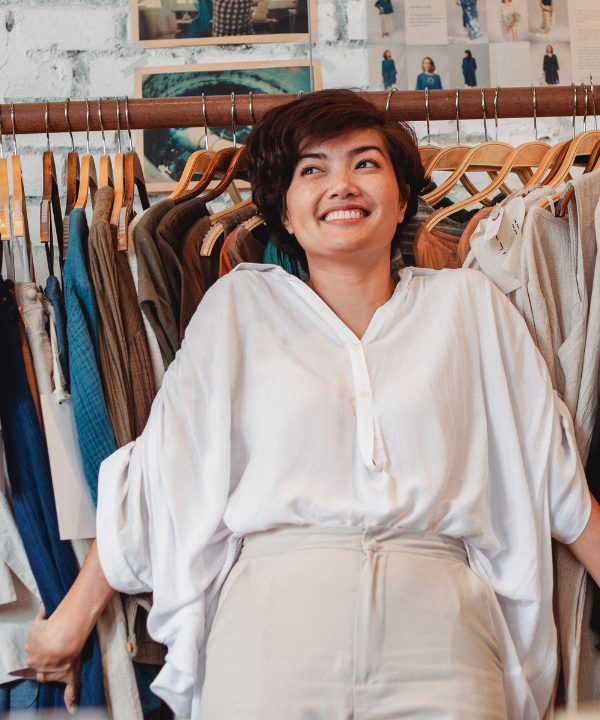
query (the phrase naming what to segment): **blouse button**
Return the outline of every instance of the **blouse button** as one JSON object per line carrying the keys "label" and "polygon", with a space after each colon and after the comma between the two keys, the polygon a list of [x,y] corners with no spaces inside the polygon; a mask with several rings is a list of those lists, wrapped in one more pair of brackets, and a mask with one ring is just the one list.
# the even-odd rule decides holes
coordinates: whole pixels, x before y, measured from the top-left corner
{"label": "blouse button", "polygon": [[357,343],[353,344],[351,349],[354,351],[358,351],[359,350],[361,346],[360,343]]}
{"label": "blouse button", "polygon": [[371,394],[367,391],[362,391],[359,395],[360,398],[363,399],[367,399],[370,395]]}

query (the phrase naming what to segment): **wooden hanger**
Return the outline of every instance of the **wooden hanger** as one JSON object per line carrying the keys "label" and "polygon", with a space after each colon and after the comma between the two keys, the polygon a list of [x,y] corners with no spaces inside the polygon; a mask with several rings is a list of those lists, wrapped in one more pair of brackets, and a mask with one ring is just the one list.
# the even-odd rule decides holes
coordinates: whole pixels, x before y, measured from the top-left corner
{"label": "wooden hanger", "polygon": [[217,213],[210,216],[211,225],[218,221],[222,218],[234,212],[237,212],[243,208],[251,206],[255,209],[257,209],[255,204],[253,203],[252,196],[239,204],[225,209]]}
{"label": "wooden hanger", "polygon": [[133,216],[133,207],[135,188],[137,188],[141,203],[144,210],[149,208],[150,204],[142,167],[138,154],[134,151],[130,127],[128,109],[128,99],[126,95],[125,100],[125,112],[130,149],[123,157],[123,193],[118,211],[118,250],[127,250],[128,244],[128,229],[130,221]]}
{"label": "wooden hanger", "polygon": [[[14,146],[14,153],[11,158],[13,199],[12,210],[12,222],[14,235],[22,254],[22,264],[23,280],[35,282],[35,273],[32,255],[27,215],[26,200],[16,137],[16,132],[13,103],[10,102],[12,131]],[[23,239],[23,244],[18,242],[19,237]]]}
{"label": "wooden hanger", "polygon": [[472,197],[437,211],[430,217],[426,224],[427,229],[431,230],[443,219],[459,210],[490,197],[502,184],[506,177],[520,167],[528,167],[537,166],[545,157],[549,149],[549,145],[541,142],[529,142],[514,149],[507,158],[503,166],[490,185]]}
{"label": "wooden hanger", "polygon": [[54,246],[53,221],[59,247],[59,264],[62,274],[63,260],[63,222],[54,156],[50,148],[48,101],[45,105],[45,113],[47,144],[47,149],[43,154],[43,181],[42,198],[40,206],[40,240],[43,244],[45,249],[49,275],[54,276]]}
{"label": "wooden hanger", "polygon": [[12,241],[12,228],[10,202],[10,195],[8,173],[8,164],[7,160],[4,156],[4,143],[1,128],[1,117],[0,119],[0,267],[1,269],[3,259],[6,259],[6,276],[13,281],[15,280],[15,274]]}
{"label": "wooden hanger", "polygon": [[94,202],[95,193],[98,187],[98,183],[94,158],[90,153],[89,142],[89,101],[86,99],[86,155],[82,156],[81,161],[79,190],[76,203],[74,208],[81,209],[85,209],[87,203],[88,195],[91,195],[92,206]]}
{"label": "wooden hanger", "polygon": [[179,181],[169,197],[171,199],[175,199],[184,195],[195,173],[196,174],[204,174],[215,154],[215,151],[206,149],[195,151],[188,159],[185,166]]}
{"label": "wooden hanger", "polygon": [[102,136],[103,148],[103,153],[100,157],[99,162],[98,187],[104,187],[109,186],[114,188],[115,184],[112,164],[110,155],[106,153],[106,145],[105,134],[102,120],[101,99],[98,99],[98,113]]}
{"label": "wooden hanger", "polygon": [[200,181],[190,190],[176,197],[171,196],[175,203],[178,204],[198,196],[206,189],[217,172],[226,174],[229,168],[231,162],[238,152],[237,148],[229,147],[216,152],[206,168]]}
{"label": "wooden hanger", "polygon": [[80,165],[78,152],[76,151],[68,114],[69,102],[68,97],[65,101],[65,118],[68,132],[70,137],[72,148],[67,157],[67,178],[66,195],[65,218],[68,217],[75,206],[78,196],[80,177]]}

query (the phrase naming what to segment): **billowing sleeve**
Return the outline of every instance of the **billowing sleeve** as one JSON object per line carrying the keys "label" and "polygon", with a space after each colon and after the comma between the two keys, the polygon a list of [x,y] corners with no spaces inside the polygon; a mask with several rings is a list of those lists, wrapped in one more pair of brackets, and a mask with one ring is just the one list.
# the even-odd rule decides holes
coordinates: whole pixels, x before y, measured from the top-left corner
{"label": "billowing sleeve", "polygon": [[111,587],[130,594],[152,591],[154,604],[147,623],[151,637],[168,646],[167,662],[151,688],[172,707],[178,718],[186,719],[198,714],[199,688],[202,676],[206,592],[226,562],[230,533],[222,521],[230,489],[231,390],[239,357],[239,336],[234,330],[236,309],[232,305],[231,281],[220,281],[205,297],[188,328],[182,347],[166,373],[142,436],[105,459],[100,469],[97,520],[97,537],[100,562]]}

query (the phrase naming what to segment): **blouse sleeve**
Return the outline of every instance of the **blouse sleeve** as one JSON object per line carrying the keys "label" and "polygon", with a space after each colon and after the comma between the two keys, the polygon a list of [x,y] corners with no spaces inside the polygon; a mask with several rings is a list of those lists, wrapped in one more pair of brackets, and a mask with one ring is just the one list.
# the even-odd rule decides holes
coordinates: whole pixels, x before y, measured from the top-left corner
{"label": "blouse sleeve", "polygon": [[208,292],[189,326],[181,349],[165,375],[162,387],[155,399],[147,425],[141,436],[106,459],[100,468],[97,531],[98,550],[102,568],[111,586],[125,593],[153,592],[153,607],[148,619],[150,636],[169,647],[166,662],[151,689],[171,706],[178,718],[186,719],[197,713],[198,683],[202,661],[205,621],[205,593],[225,564],[230,533],[222,521],[229,492],[231,383],[238,359],[238,333],[228,331],[228,324],[235,315],[223,291],[224,280]]}

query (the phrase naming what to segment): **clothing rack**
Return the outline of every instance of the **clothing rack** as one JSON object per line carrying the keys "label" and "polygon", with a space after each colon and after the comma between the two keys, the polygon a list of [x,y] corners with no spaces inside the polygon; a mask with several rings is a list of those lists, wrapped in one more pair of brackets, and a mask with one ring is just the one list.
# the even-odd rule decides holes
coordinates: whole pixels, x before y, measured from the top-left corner
{"label": "clothing rack", "polygon": [[[424,91],[360,92],[382,109],[389,105],[389,114],[394,120],[421,121],[455,120],[458,114],[460,119],[482,119],[484,107],[487,120],[498,118],[520,118],[595,115],[596,106],[594,85],[548,86],[532,88],[526,87],[453,90],[433,90],[428,93],[428,119]],[[237,125],[251,125],[271,109],[297,99],[295,94],[259,94],[252,96],[251,103],[248,95],[205,97],[205,115],[202,97],[132,99],[127,101],[123,98],[101,100],[103,126],[105,130],[117,130],[117,101],[119,105],[121,130],[127,130],[126,109],[128,112],[130,129],[152,129],[202,126],[206,118],[206,125],[214,127],[231,125],[233,119]],[[13,105],[14,129],[11,119],[11,105],[0,104],[0,126],[3,134],[23,134],[68,132],[64,101],[48,103],[48,127],[46,123],[46,103],[19,103]],[[86,101],[71,101],[68,105],[68,118],[72,131],[86,131]],[[89,131],[101,131],[97,100],[89,101]]]}

